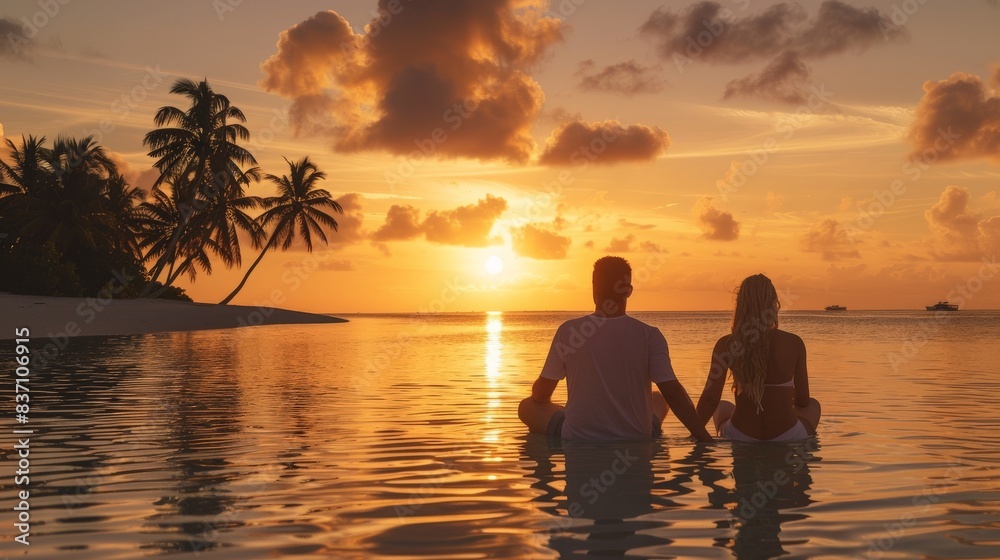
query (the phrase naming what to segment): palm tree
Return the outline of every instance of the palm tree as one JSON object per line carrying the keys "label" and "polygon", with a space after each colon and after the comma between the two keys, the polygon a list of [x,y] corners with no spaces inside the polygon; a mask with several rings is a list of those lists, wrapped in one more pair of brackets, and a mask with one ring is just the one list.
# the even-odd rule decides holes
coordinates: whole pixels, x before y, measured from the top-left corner
{"label": "palm tree", "polygon": [[[162,173],[154,184],[154,191],[165,183],[170,185],[181,218],[168,243],[159,253],[146,255],[157,258],[149,273],[153,281],[169,266],[173,269],[181,253],[198,253],[193,247],[180,247],[204,242],[205,238],[215,236],[223,228],[240,227],[225,221],[201,222],[201,228],[189,235],[188,226],[200,212],[218,200],[231,200],[243,197],[245,186],[259,178],[256,166],[244,172],[243,165],[257,165],[254,156],[236,142],[249,140],[249,132],[243,124],[247,120],[242,111],[232,105],[226,96],[215,93],[206,80],[198,83],[180,78],[169,91],[189,98],[190,106],[186,111],[172,106],[161,107],[154,117],[154,123],[159,128],[148,133],[143,141],[150,149],[149,155],[157,160],[154,166]],[[212,246],[228,267],[239,264],[239,245],[231,243],[224,233]],[[215,214],[225,219],[234,217],[230,211]],[[168,272],[167,286],[172,274]]]}
{"label": "palm tree", "polygon": [[51,174],[45,164],[46,156],[45,137],[40,138],[33,136],[26,138],[22,137],[21,148],[17,147],[10,138],[4,139],[12,160],[12,165],[0,159],[0,178],[6,175],[11,182],[0,185],[4,195],[23,194],[33,194],[37,195],[43,184],[47,184]]}
{"label": "palm tree", "polygon": [[262,199],[261,203],[266,210],[257,219],[262,231],[273,223],[274,228],[269,238],[237,287],[219,304],[226,305],[237,295],[268,250],[279,247],[286,251],[292,244],[298,230],[308,251],[313,252],[313,233],[325,244],[329,242],[322,226],[338,231],[338,222],[323,210],[327,207],[337,213],[344,213],[341,205],[333,199],[328,191],[317,188],[317,183],[327,177],[310,159],[306,157],[297,163],[285,159],[291,173],[280,177],[269,174],[264,178],[277,186],[279,195]]}
{"label": "palm tree", "polygon": [[[68,286],[75,286],[69,292],[97,293],[108,281],[108,270],[140,269],[138,260],[140,252],[136,237],[138,226],[136,204],[142,197],[141,191],[128,185],[103,148],[90,137],[79,139],[59,137],[51,148],[45,147],[45,138],[22,137],[20,148],[8,139],[9,163],[0,159],[0,175],[4,180],[0,188],[0,229],[9,233],[10,240],[5,238],[0,257],[18,272],[7,276],[5,282],[22,290],[39,290],[61,291]],[[34,280],[35,275],[46,276],[50,281],[38,284]]]}
{"label": "palm tree", "polygon": [[51,149],[44,147],[45,138],[23,138],[20,149],[7,139],[12,164],[0,161],[0,170],[12,181],[1,188],[5,194],[4,214],[12,231],[16,231],[19,239],[40,243],[52,243],[65,253],[78,253],[82,251],[109,252],[113,245],[114,226],[107,213],[107,184],[110,178],[119,173],[104,151],[90,136],[81,140],[59,137]]}
{"label": "palm tree", "polygon": [[139,206],[145,195],[141,189],[129,185],[119,172],[110,177],[106,183],[105,192],[105,210],[112,228],[113,240],[117,250],[128,254],[137,259],[141,259],[142,254],[139,237],[141,224]]}

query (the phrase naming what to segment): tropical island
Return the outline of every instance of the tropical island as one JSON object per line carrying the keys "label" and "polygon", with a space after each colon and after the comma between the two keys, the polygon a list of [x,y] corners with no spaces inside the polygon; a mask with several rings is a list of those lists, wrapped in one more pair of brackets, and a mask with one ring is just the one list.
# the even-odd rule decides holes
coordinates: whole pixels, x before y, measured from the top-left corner
{"label": "tropical island", "polygon": [[[57,137],[51,144],[45,137],[23,136],[18,144],[6,138],[6,153],[0,156],[0,294],[1,338],[13,335],[13,323],[37,323],[37,330],[57,332],[71,322],[82,322],[91,327],[71,336],[233,327],[256,324],[344,321],[328,316],[269,309],[254,314],[254,308],[228,306],[270,249],[286,250],[299,241],[311,253],[316,244],[326,244],[339,227],[334,215],[344,210],[319,183],[327,177],[308,157],[288,161],[288,171],[279,175],[262,172],[251,152],[240,144],[250,140],[244,113],[205,81],[179,79],[169,91],[186,99],[187,107],[160,107],[153,120],[156,127],[143,140],[158,176],[148,192],[129,184],[106,150],[91,138]],[[243,243],[250,244],[257,255],[238,285],[217,305],[195,304],[175,282],[180,278],[211,274],[213,261],[233,269],[244,265]],[[274,185],[278,194],[267,197],[247,196],[248,185],[263,180]],[[92,302],[104,302],[94,319],[86,321],[97,306]],[[128,317],[143,315],[138,325]]]}

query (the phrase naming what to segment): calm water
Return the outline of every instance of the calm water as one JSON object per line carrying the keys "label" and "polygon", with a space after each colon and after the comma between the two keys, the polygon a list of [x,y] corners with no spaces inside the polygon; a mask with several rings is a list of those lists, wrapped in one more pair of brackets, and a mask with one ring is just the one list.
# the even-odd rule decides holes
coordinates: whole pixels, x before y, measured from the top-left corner
{"label": "calm water", "polygon": [[[560,557],[757,558],[787,555],[791,558],[1000,558],[1000,370],[997,366],[1000,312],[960,312],[939,320],[932,312],[784,313],[782,324],[807,342],[812,392],[825,406],[818,440],[806,445],[747,446],[726,442],[695,448],[672,415],[665,424],[666,438],[650,443],[557,445],[527,434],[516,418],[516,405],[537,375],[555,327],[572,314],[471,314],[424,317],[362,315],[343,325],[293,326],[77,340],[59,362],[32,380],[32,546],[14,545],[11,435],[5,436],[0,466],[0,557],[111,559],[175,554],[203,558],[556,558]],[[636,313],[665,332],[678,375],[695,398],[700,394],[713,342],[728,326],[725,313]],[[3,382],[3,433],[11,434],[12,382]],[[12,364],[11,343],[4,342],[0,362]]]}

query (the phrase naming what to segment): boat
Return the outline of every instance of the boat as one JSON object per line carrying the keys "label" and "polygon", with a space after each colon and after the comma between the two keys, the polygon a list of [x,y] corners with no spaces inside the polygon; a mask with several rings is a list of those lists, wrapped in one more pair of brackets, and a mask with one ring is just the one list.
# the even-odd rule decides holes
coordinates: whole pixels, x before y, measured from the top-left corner
{"label": "boat", "polygon": [[826,312],[827,311],[846,311],[847,309],[846,307],[838,305],[832,305],[825,307]]}
{"label": "boat", "polygon": [[936,304],[932,306],[926,306],[926,311],[958,311],[959,306],[955,304],[950,304],[946,301],[941,301]]}

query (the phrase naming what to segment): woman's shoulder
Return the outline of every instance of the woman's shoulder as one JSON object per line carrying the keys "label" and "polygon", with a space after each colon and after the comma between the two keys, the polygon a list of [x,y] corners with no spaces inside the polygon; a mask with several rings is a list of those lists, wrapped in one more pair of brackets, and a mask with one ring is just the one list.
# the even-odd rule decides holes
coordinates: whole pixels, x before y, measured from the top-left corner
{"label": "woman's shoulder", "polygon": [[732,336],[731,332],[730,334],[726,334],[719,338],[716,343],[715,347],[718,349],[722,348],[723,349],[729,346]]}
{"label": "woman's shoulder", "polygon": [[804,341],[798,335],[779,329],[775,329],[774,334],[774,340],[787,344],[791,344],[799,346],[804,346]]}

